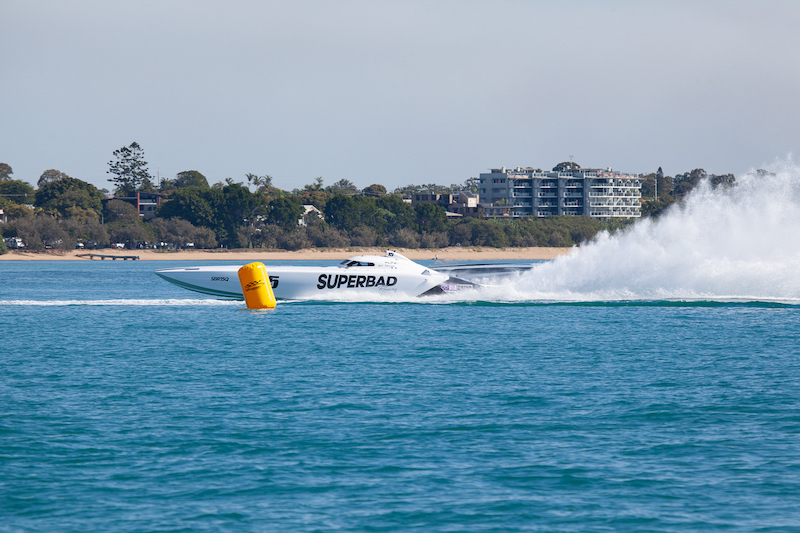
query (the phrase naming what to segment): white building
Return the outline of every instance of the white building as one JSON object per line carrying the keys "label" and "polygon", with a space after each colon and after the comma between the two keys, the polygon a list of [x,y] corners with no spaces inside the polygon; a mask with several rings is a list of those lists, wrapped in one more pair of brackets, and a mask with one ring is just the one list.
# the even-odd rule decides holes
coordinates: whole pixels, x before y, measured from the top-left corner
{"label": "white building", "polygon": [[507,169],[503,167],[480,175],[479,186],[482,203],[487,217],[504,216],[517,217],[546,217],[556,215],[583,215],[598,219],[623,218],[640,218],[641,181],[638,176],[614,172],[610,169],[586,169],[580,168],[552,170],[548,172],[530,168]]}

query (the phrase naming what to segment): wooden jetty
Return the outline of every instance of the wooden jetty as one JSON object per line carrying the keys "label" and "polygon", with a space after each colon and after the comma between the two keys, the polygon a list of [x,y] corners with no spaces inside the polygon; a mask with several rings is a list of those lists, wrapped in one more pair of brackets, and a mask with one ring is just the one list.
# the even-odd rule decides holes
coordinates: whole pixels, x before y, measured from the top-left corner
{"label": "wooden jetty", "polygon": [[86,253],[83,254],[76,254],[76,257],[86,257],[93,261],[96,257],[102,260],[108,259],[115,260],[119,259],[124,260],[139,260],[139,255],[118,255],[106,254]]}

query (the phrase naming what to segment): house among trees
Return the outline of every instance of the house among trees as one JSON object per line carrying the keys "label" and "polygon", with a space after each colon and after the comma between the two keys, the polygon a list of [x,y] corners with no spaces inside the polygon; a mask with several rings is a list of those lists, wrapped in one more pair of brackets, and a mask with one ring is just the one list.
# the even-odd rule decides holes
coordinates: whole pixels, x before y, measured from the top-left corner
{"label": "house among trees", "polygon": [[479,217],[481,213],[479,204],[480,200],[479,195],[464,191],[452,194],[415,193],[412,197],[412,205],[415,206],[419,204],[431,204],[440,206],[446,209],[448,218],[456,218],[465,216],[472,217]]}
{"label": "house among trees", "polygon": [[134,206],[139,214],[140,219],[148,220],[156,217],[156,211],[162,200],[162,194],[151,192],[135,192],[132,196],[114,197],[111,199],[124,201]]}
{"label": "house among trees", "polygon": [[307,204],[303,204],[304,212],[298,221],[298,225],[303,226],[307,226],[306,216],[309,215],[316,216],[320,220],[324,220],[324,214],[318,209],[313,205]]}

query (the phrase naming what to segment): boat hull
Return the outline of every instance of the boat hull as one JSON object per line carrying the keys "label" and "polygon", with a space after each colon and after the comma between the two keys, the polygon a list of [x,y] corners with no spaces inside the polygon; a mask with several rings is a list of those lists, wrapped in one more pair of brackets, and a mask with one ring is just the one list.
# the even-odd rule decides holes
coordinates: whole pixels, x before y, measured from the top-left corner
{"label": "boat hull", "polygon": [[[364,267],[350,268],[338,266],[319,267],[268,266],[267,270],[276,299],[322,300],[363,299],[393,297],[411,297],[444,293],[471,287],[471,283],[417,265],[417,272],[406,269],[389,269],[381,267]],[[238,276],[239,265],[227,265],[163,269],[155,272],[162,278],[185,289],[222,298],[242,300],[243,295]]]}

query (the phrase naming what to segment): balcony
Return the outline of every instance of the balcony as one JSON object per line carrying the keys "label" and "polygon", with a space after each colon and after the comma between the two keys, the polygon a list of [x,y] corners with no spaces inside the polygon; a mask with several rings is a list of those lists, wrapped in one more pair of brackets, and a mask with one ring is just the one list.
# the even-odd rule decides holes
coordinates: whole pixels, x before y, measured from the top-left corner
{"label": "balcony", "polygon": [[537,196],[540,198],[557,198],[557,194],[554,192],[539,192]]}

